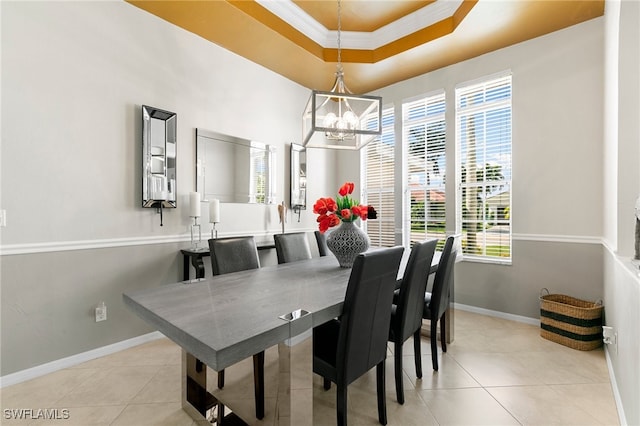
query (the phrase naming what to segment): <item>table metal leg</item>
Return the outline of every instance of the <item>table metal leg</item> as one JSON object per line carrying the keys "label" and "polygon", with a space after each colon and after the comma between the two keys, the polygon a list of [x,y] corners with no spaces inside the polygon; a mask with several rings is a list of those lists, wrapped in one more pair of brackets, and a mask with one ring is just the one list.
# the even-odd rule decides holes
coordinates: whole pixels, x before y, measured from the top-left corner
{"label": "table metal leg", "polygon": [[183,255],[183,281],[188,281],[190,278],[190,263],[189,259],[191,257],[187,255]]}
{"label": "table metal leg", "polygon": [[205,420],[211,417],[211,411],[218,403],[217,399],[207,391],[207,370],[205,365],[192,355],[182,349],[182,407],[191,417],[197,420]]}

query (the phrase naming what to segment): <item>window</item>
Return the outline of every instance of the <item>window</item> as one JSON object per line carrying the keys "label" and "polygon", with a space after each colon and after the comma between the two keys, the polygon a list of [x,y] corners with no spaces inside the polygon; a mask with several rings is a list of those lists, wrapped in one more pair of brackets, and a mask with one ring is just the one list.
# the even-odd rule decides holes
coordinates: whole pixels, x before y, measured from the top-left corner
{"label": "window", "polygon": [[477,84],[467,85],[456,89],[456,134],[457,162],[456,173],[457,185],[456,210],[457,214],[456,227],[457,232],[462,234],[462,249],[465,259],[485,261],[511,262],[511,163],[512,141],[512,83],[511,74]]}
{"label": "window", "polygon": [[392,107],[382,111],[382,132],[381,136],[372,141],[361,150],[362,172],[361,180],[362,184],[362,204],[373,206],[377,212],[377,219],[364,221],[364,228],[369,236],[372,246],[389,247],[395,245],[395,235],[394,230],[395,224],[394,187],[394,151],[395,147],[394,124],[394,111]]}
{"label": "window", "polygon": [[446,167],[445,144],[446,127],[445,118],[445,92],[440,92],[411,102],[403,103],[403,131],[405,167],[407,178],[405,220],[405,240],[411,243],[431,238],[438,238],[443,240],[446,236],[446,228],[445,205],[446,201],[445,186]]}

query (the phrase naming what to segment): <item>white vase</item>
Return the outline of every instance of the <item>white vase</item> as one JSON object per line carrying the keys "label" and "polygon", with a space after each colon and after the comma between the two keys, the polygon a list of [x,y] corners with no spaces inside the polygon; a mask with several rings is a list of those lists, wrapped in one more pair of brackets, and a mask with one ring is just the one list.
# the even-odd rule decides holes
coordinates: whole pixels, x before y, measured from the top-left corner
{"label": "white vase", "polygon": [[369,237],[360,227],[356,226],[354,222],[342,222],[340,226],[328,234],[326,243],[328,248],[335,256],[339,263],[340,267],[347,268],[351,268],[356,258],[359,254],[368,250],[370,243]]}

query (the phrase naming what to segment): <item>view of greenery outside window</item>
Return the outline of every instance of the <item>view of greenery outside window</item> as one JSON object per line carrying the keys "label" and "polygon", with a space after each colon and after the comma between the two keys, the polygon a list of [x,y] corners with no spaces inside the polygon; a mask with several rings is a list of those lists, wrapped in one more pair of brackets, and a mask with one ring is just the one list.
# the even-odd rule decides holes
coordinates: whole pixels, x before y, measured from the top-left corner
{"label": "view of greenery outside window", "polygon": [[361,204],[373,206],[377,212],[377,219],[362,222],[364,229],[369,236],[372,246],[390,247],[395,245],[395,231],[394,178],[394,148],[395,144],[394,127],[394,108],[390,108],[382,110],[382,134],[374,140],[361,149],[361,177],[362,187]]}
{"label": "view of greenery outside window", "polygon": [[457,183],[456,212],[457,216],[456,225],[457,232],[462,234],[462,245],[464,258],[469,260],[490,261],[509,263],[511,259],[512,233],[511,205],[512,109],[512,79],[510,74],[482,82],[458,87],[456,91],[456,136],[457,160],[456,175]]}
{"label": "view of greenery outside window", "polygon": [[266,180],[267,160],[263,149],[257,149],[252,147],[250,150],[250,155],[251,163],[250,161],[249,203],[265,203],[267,198],[267,184]]}
{"label": "view of greenery outside window", "polygon": [[445,204],[446,200],[445,185],[446,170],[445,143],[446,128],[445,117],[445,92],[439,92],[416,100],[403,104],[403,136],[405,167],[407,180],[406,195],[407,193],[405,220],[405,240],[411,245],[415,242],[437,237],[442,243],[446,238],[446,227]]}

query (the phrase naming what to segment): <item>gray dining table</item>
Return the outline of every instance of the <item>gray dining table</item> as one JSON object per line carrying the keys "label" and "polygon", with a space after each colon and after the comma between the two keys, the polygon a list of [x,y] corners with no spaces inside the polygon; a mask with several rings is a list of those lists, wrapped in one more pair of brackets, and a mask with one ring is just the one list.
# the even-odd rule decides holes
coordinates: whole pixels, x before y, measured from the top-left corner
{"label": "gray dining table", "polygon": [[[218,371],[278,344],[280,379],[275,424],[312,425],[312,371],[309,351],[297,351],[297,344],[308,339],[312,328],[340,315],[351,270],[339,267],[333,255],[312,259],[161,286],[123,294],[124,303],[135,313],[183,349],[182,370],[182,408],[197,420],[202,420],[208,410],[218,403],[228,405],[207,391],[206,366]],[[288,372],[295,370],[300,372],[300,365],[309,370],[307,377],[293,379]],[[407,249],[398,275],[403,271],[409,253]],[[438,252],[432,264],[432,273],[437,268]]]}

